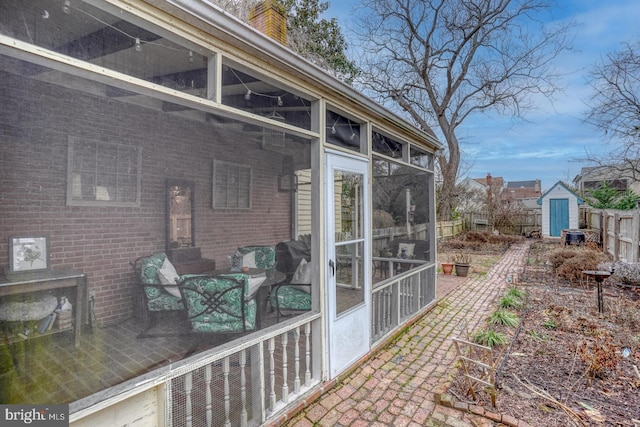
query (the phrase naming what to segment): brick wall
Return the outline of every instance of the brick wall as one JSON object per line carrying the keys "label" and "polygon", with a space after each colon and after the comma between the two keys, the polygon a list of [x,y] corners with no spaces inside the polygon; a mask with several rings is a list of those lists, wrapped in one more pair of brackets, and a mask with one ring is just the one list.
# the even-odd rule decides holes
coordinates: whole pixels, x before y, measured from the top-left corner
{"label": "brick wall", "polygon": [[[8,268],[8,241],[10,236],[46,234],[50,239],[50,263],[52,269],[78,269],[88,274],[89,289],[96,299],[95,312],[99,322],[110,322],[133,315],[132,289],[133,277],[129,262],[139,256],[165,250],[166,242],[165,181],[168,177],[192,180],[195,184],[195,239],[204,257],[215,259],[218,266],[226,266],[226,257],[238,247],[248,244],[273,244],[290,238],[290,194],[277,192],[277,177],[282,167],[282,155],[262,150],[255,141],[248,141],[239,127],[230,130],[155,110],[125,103],[116,97],[108,98],[22,78],[12,74],[0,73],[0,186],[0,267]],[[142,147],[141,207],[66,207],[67,146],[69,137],[132,144]],[[252,210],[214,211],[211,207],[213,158],[253,165]]]}

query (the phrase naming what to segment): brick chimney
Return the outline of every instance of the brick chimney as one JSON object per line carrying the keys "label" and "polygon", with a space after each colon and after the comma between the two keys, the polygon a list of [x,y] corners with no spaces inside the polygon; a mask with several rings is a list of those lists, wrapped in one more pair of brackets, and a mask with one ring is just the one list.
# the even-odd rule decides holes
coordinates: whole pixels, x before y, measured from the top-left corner
{"label": "brick chimney", "polygon": [[284,7],[276,0],[264,0],[252,8],[249,14],[249,24],[266,35],[282,44],[286,46],[286,12]]}

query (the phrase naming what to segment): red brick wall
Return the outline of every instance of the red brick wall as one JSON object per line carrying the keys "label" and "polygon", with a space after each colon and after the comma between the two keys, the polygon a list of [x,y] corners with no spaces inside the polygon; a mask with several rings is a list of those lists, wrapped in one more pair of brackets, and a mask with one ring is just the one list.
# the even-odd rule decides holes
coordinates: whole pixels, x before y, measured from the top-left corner
{"label": "red brick wall", "polygon": [[[95,312],[99,322],[110,322],[131,316],[133,312],[132,290],[133,276],[129,262],[139,256],[165,250],[165,181],[168,177],[192,180],[195,184],[195,239],[204,257],[215,259],[218,266],[226,266],[226,257],[238,247],[248,244],[273,244],[290,238],[289,193],[277,192],[277,177],[282,167],[282,155],[262,150],[255,141],[246,141],[239,127],[225,131],[221,127],[125,103],[117,98],[100,97],[7,74],[0,73],[0,218],[0,269],[8,267],[8,241],[10,236],[46,234],[50,239],[50,264],[53,269],[78,269],[88,274],[89,290],[96,298]],[[70,137],[130,144],[142,146],[141,207],[66,207],[67,144]],[[253,165],[252,210],[214,211],[211,207],[213,158]]]}

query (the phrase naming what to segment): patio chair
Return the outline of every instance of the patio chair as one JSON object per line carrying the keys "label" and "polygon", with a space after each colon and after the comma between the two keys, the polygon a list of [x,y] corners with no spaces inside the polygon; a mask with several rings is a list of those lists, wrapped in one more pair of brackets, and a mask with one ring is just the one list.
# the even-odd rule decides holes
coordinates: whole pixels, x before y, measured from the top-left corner
{"label": "patio chair", "polygon": [[282,242],[276,245],[276,269],[281,272],[286,274],[287,278],[286,280],[272,287],[270,298],[271,307],[276,310],[278,323],[281,317],[286,317],[301,311],[307,311],[311,310],[311,253],[309,247],[304,241],[299,240],[293,241]]}
{"label": "patio chair", "polygon": [[240,267],[246,266],[250,268],[255,268],[265,270],[271,270],[275,268],[276,262],[276,252],[274,246],[262,245],[257,245],[255,246],[247,246],[238,248],[234,256],[241,259],[241,263]]}
{"label": "patio chair", "polygon": [[[393,257],[428,261],[430,256],[430,251],[429,240],[405,239],[395,239],[389,245]],[[394,265],[394,274],[406,271],[413,267],[413,264],[397,262]]]}
{"label": "patio chair", "polygon": [[225,274],[216,276],[185,275],[180,281],[179,287],[185,304],[187,317],[192,332],[201,333],[242,333],[256,329],[256,303],[254,295],[250,295],[248,275],[242,274]]}
{"label": "patio chair", "polygon": [[[165,253],[163,252],[148,256],[140,257],[130,263],[135,273],[138,288],[135,297],[137,301],[135,309],[143,312],[138,313],[146,324],[143,330],[138,336],[138,338],[164,336],[172,336],[176,333],[149,334],[148,331],[157,324],[157,318],[163,314],[170,312],[178,313],[184,311],[184,306],[180,292],[177,283],[178,276],[176,272],[172,283],[162,284],[158,271],[166,271],[167,267],[171,270],[169,261]],[[168,274],[173,274],[174,270]]]}

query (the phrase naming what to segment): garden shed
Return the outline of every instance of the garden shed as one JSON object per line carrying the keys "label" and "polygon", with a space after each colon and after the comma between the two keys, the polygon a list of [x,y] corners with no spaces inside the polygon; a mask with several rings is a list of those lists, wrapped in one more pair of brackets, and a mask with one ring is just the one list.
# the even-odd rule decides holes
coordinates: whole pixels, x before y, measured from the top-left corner
{"label": "garden shed", "polygon": [[578,206],[584,204],[584,200],[565,185],[562,181],[558,181],[538,199],[537,204],[541,205],[542,215],[542,233],[543,237],[561,237],[562,230],[579,228],[579,223]]}

